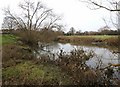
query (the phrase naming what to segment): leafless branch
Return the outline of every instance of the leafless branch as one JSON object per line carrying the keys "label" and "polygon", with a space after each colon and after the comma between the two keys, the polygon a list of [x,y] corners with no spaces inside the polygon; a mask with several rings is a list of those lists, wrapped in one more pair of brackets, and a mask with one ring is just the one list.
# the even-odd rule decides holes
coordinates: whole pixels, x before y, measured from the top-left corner
{"label": "leafless branch", "polygon": [[[110,8],[109,6],[104,6],[104,5],[102,5],[102,2],[100,3],[95,2],[94,0],[80,0],[81,2],[88,3],[88,4],[92,4],[98,7],[98,8],[93,8],[93,9],[103,8],[109,11],[115,12],[115,11],[120,11],[120,9],[119,8],[117,8],[118,3],[116,1],[112,1],[112,2],[108,1],[111,4],[111,6],[113,6],[113,8]],[[113,9],[113,8],[115,8]],[[115,6],[114,6],[115,5]]]}
{"label": "leafless branch", "polygon": [[[59,18],[58,19],[55,15],[54,17],[53,14],[52,9],[49,9],[44,6],[41,2],[37,2],[36,4],[33,2],[28,1],[24,1],[24,3],[20,3],[19,6],[23,12],[22,15],[18,16],[14,16],[14,14],[8,9],[4,11],[5,13],[13,18],[14,18],[15,22],[16,20],[17,25],[21,27],[23,29],[28,29],[30,30],[35,29],[33,30],[39,29],[39,26],[40,28],[44,20],[45,21],[49,22],[49,27],[56,22]],[[52,20],[49,20],[50,19]]]}

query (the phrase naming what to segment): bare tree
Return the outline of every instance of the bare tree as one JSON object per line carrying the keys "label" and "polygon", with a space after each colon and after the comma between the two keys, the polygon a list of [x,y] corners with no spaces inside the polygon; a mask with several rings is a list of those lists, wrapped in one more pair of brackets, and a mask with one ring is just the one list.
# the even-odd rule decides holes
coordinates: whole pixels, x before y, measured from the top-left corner
{"label": "bare tree", "polygon": [[40,27],[44,20],[47,20],[45,19],[49,16],[51,15],[49,15],[52,10],[53,9],[49,9],[44,6],[41,2],[37,2],[37,4],[36,4],[33,2],[28,1],[24,1],[24,2],[19,4],[19,7],[22,9],[23,13],[22,12],[23,15],[18,16],[12,13],[8,7],[8,9],[4,9],[4,11],[6,15],[7,16],[11,17],[16,23],[17,26],[21,29],[26,29],[30,30],[34,29],[35,30],[39,28],[40,28]]}
{"label": "bare tree", "polygon": [[[23,12],[19,15],[18,15],[19,13],[18,11],[18,14],[12,13],[13,12],[9,9],[11,8],[4,9],[4,10],[6,17],[9,17],[14,21],[17,28],[20,29],[25,30],[23,31],[19,30],[14,32],[16,33],[16,34],[21,37],[21,41],[25,42],[24,43],[29,45],[30,46],[38,45],[38,41],[39,43],[40,39],[39,40],[40,36],[43,40],[44,37],[43,37],[42,38],[40,34],[42,33],[38,32],[39,31],[43,29],[45,29],[45,27],[49,28],[48,29],[52,28],[52,26],[56,24],[57,20],[59,20],[59,16],[55,15],[52,10],[53,9],[50,9],[46,7],[40,2],[36,2],[36,3],[29,0],[24,0],[24,2],[22,2],[19,4],[20,12]],[[47,25],[45,26],[44,27],[45,23],[47,23]],[[43,36],[48,36],[50,37],[49,35],[45,35]]]}
{"label": "bare tree", "polygon": [[68,30],[68,34],[73,35],[75,34],[75,30],[74,27],[71,27],[69,31]]}

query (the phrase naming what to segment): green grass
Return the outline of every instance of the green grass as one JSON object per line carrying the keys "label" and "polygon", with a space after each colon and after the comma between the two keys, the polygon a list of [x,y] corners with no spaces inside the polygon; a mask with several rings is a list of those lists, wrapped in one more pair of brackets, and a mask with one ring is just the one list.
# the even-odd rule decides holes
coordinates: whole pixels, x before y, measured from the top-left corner
{"label": "green grass", "polygon": [[13,44],[17,41],[17,37],[15,35],[9,34],[2,34],[4,35],[0,34],[0,45],[9,44]]}
{"label": "green grass", "polygon": [[[40,64],[38,65],[34,63],[31,61],[25,61],[21,63],[20,63],[15,66],[4,68],[2,71],[2,78],[4,82],[3,84],[6,83],[10,84],[14,84],[21,85],[22,83],[27,84],[25,83],[30,84],[34,84],[32,83],[41,84],[41,83],[48,84],[53,84],[51,83],[55,84],[56,82],[60,83],[59,82],[64,85],[69,83],[70,82],[69,79],[70,81],[69,77],[62,72],[61,71],[57,66],[51,65]],[[48,83],[45,83],[46,82]]]}

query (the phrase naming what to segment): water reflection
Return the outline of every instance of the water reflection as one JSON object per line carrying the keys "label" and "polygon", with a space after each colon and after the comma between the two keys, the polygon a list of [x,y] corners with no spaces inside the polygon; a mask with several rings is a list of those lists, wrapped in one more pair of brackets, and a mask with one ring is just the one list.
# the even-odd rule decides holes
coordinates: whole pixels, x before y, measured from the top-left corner
{"label": "water reflection", "polygon": [[109,64],[110,63],[114,64],[118,64],[118,54],[116,54],[112,53],[109,49],[105,48],[96,47],[84,46],[80,46],[72,45],[68,43],[66,44],[59,43],[55,43],[50,45],[47,47],[42,48],[47,51],[45,52],[41,51],[43,52],[40,51],[42,50],[39,50],[39,53],[46,53],[47,55],[49,51],[49,53],[54,53],[55,54],[59,53],[60,49],[61,49],[67,53],[68,53],[75,48],[81,48],[87,52],[91,51],[92,50],[96,55],[88,61],[86,62],[87,64],[88,65],[95,68],[99,63],[103,64],[100,66],[105,66]]}
{"label": "water reflection", "polygon": [[[57,56],[58,52],[59,53],[61,49],[67,53],[69,54],[71,50],[75,49],[73,48],[79,48],[77,49],[81,48],[85,51],[87,52],[92,51],[95,53],[95,56],[87,61],[86,64],[90,67],[95,69],[96,68],[103,68],[107,66],[109,65],[107,64],[118,64],[119,62],[118,63],[119,57],[118,59],[118,54],[112,53],[111,50],[110,50],[106,48],[95,47],[89,46],[72,45],[68,43],[67,44],[57,43],[53,43],[55,44],[51,44],[48,46],[43,48],[43,50],[39,50],[40,55],[41,54],[45,54],[47,56],[52,56],[53,54],[57,54],[55,55],[53,56],[56,56],[55,58],[57,58]],[[115,72],[115,75],[119,76],[119,72]],[[114,69],[114,71],[118,70],[119,69]]]}

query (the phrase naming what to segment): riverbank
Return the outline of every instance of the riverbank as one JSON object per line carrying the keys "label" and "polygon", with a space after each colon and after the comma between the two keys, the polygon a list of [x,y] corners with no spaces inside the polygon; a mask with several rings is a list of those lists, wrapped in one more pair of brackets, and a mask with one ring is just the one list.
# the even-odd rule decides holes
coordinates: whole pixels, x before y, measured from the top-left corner
{"label": "riverbank", "polygon": [[59,85],[59,84],[63,85],[68,84],[70,83],[69,78],[65,73],[61,71],[61,69],[53,64],[47,63],[40,63],[42,62],[38,60],[31,54],[33,54],[30,48],[19,41],[17,36],[10,34],[5,34],[0,36],[2,49],[2,85]]}
{"label": "riverbank", "polygon": [[[105,74],[107,73],[103,72],[102,75],[100,69],[96,69],[96,70],[90,68],[86,65],[86,61],[87,61],[94,56],[94,53],[92,51],[88,52],[87,52],[82,49],[75,49],[71,51],[69,55],[62,50],[62,49],[58,51],[61,52],[57,54],[58,58],[56,59],[55,60],[55,55],[54,53],[53,57],[44,55],[40,55],[37,57],[36,58],[33,54],[33,50],[30,49],[16,38],[17,39],[12,42],[8,41],[2,45],[2,81],[3,85],[91,85],[89,84],[96,85],[109,85],[113,83],[108,83],[109,80],[113,80],[111,78],[103,79],[104,78],[103,75],[104,74],[109,77],[109,73]],[[4,39],[5,41],[4,35],[2,39]],[[11,37],[11,39],[9,38],[10,39],[8,40],[13,40]],[[110,73],[110,77],[112,74],[113,73]],[[9,36],[8,34],[8,37],[12,36],[11,35]],[[118,84],[117,81],[116,84]],[[9,42],[10,44],[7,43]],[[91,78],[92,75],[92,80]],[[106,83],[101,83],[104,82]]]}
{"label": "riverbank", "polygon": [[108,46],[106,45],[111,46],[118,47],[119,43],[119,41],[118,36],[113,35],[115,36],[103,35],[93,35],[95,36],[91,35],[83,36],[78,36],[74,35],[76,36],[60,36],[58,37],[58,41],[64,43],[71,43],[78,44],[91,45],[104,46]]}

